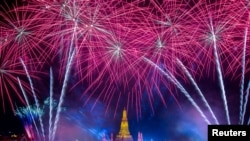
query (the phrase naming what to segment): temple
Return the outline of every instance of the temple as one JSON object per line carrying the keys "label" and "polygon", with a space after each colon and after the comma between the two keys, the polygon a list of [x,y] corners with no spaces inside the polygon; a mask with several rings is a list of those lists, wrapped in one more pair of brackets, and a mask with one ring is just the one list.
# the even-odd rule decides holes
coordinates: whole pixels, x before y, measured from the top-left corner
{"label": "temple", "polygon": [[119,134],[117,135],[115,141],[133,141],[133,139],[131,135],[130,135],[128,122],[127,118],[127,114],[126,110],[123,110],[123,113],[121,122]]}
{"label": "temple", "polygon": [[[127,117],[127,113],[125,109],[123,111],[121,123],[120,128],[120,130],[118,134],[114,140],[113,137],[113,133],[111,136],[111,140],[109,141],[134,141],[134,140],[131,135],[129,131],[129,126]],[[143,138],[142,133],[138,132],[138,137],[137,141],[143,141]]]}

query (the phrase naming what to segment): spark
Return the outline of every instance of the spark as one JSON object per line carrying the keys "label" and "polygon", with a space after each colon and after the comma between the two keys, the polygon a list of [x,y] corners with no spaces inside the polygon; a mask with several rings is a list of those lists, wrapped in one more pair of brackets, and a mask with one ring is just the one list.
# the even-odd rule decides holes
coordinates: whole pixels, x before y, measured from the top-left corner
{"label": "spark", "polygon": [[46,9],[50,9],[52,7],[50,5],[46,4],[45,7]]}
{"label": "spark", "polygon": [[120,58],[122,55],[122,49],[120,45],[117,45],[113,46],[113,51],[112,49],[113,55],[114,56],[116,57],[114,58]]}
{"label": "spark", "polygon": [[178,35],[178,30],[175,26],[175,25],[172,21],[170,17],[167,15],[166,16],[166,21],[164,21],[156,20],[156,23],[160,24],[171,29],[171,34],[174,33],[176,34],[174,35]]}
{"label": "spark", "polygon": [[7,73],[7,71],[3,69],[0,68],[0,73],[3,74]]}
{"label": "spark", "polygon": [[167,20],[168,21],[162,21],[156,20],[156,22],[160,24],[165,26],[170,27],[173,25],[169,16],[166,16]]}
{"label": "spark", "polygon": [[24,36],[28,35],[30,33],[26,31],[25,28],[21,27],[23,28],[17,29],[17,33],[18,33],[16,36],[15,40],[19,41],[17,42],[20,43],[21,43],[22,39],[23,41]]}
{"label": "spark", "polygon": [[119,43],[110,43],[111,45],[112,46],[108,48],[111,49],[109,51],[112,55],[112,59],[114,57],[116,60],[120,58],[122,58],[123,54],[123,51],[121,43],[117,42]]}
{"label": "spark", "polygon": [[159,49],[164,48],[164,44],[161,40],[160,38],[157,39],[157,43],[156,47]]}

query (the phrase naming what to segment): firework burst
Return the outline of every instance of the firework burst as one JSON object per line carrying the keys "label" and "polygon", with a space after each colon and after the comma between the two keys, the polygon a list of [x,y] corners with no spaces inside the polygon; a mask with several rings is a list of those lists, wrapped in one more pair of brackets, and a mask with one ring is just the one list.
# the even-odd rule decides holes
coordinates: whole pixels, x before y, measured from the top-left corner
{"label": "firework burst", "polygon": [[[128,0],[66,0],[62,1],[50,0],[32,0],[21,6],[16,4],[12,7],[2,7],[0,14],[0,92],[4,107],[6,98],[11,104],[13,110],[12,93],[7,87],[11,87],[21,101],[25,103],[17,87],[17,76],[21,79],[21,83],[27,92],[31,89],[26,80],[27,70],[23,64],[30,62],[28,70],[37,70],[38,66],[40,70],[47,67],[59,67],[53,70],[58,71],[59,79],[66,85],[68,80],[77,78],[70,90],[84,87],[82,98],[87,97],[85,105],[94,98],[96,102],[101,101],[106,103],[107,109],[114,105],[114,109],[129,108],[136,110],[137,117],[141,115],[141,103],[146,96],[153,112],[155,99],[159,98],[166,106],[166,96],[172,95],[178,103],[176,92],[182,92],[207,122],[211,123],[193,97],[184,86],[191,83],[212,115],[217,125],[219,122],[206,99],[209,95],[203,94],[198,83],[201,78],[213,77],[213,81],[217,79],[228,124],[231,122],[227,89],[224,85],[226,78],[240,80],[240,123],[245,123],[244,119],[249,91],[248,79],[250,70],[249,63],[249,2],[242,0],[236,4],[232,1],[202,1],[166,0],[158,1]],[[61,93],[59,109],[68,90],[65,85]],[[56,125],[59,119],[60,109],[56,116]],[[56,126],[50,136],[55,136]],[[167,87],[168,91],[162,90]]]}
{"label": "firework burst", "polygon": [[12,108],[13,112],[14,110],[14,103],[13,103],[16,96],[22,103],[25,103],[23,98],[20,94],[20,90],[18,86],[18,82],[17,77],[23,78],[21,80],[21,81],[25,90],[30,91],[30,89],[27,82],[26,83],[25,77],[26,75],[24,70],[23,70],[21,62],[17,59],[13,58],[13,53],[11,50],[1,49],[0,52],[0,88],[2,104],[3,109],[5,109],[5,104],[8,102],[6,102],[7,100]]}

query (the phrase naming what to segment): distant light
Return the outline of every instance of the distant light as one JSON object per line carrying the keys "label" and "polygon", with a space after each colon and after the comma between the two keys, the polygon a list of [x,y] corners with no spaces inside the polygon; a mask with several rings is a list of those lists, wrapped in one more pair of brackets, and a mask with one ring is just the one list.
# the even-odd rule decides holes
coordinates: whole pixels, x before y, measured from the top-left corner
{"label": "distant light", "polygon": [[11,137],[13,138],[17,138],[17,135],[16,134],[12,134]]}

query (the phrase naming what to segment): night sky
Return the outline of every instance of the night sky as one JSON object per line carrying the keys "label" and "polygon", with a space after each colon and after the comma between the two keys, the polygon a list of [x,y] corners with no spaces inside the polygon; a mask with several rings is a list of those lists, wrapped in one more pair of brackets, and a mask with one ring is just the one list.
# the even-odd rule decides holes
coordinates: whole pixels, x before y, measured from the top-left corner
{"label": "night sky", "polygon": [[[146,67],[145,71],[137,73],[142,73],[149,72],[148,76],[139,78],[149,82],[149,87],[137,85],[129,89],[132,84],[127,82],[137,82],[135,77],[125,81],[126,84],[119,80],[108,86],[117,88],[114,90],[104,85],[111,82],[111,78],[119,76],[119,73],[112,74],[108,74],[112,69],[107,68],[107,73],[103,75],[101,81],[94,87],[87,81],[96,82],[90,79],[97,79],[101,68],[93,69],[93,73],[89,79],[80,80],[78,69],[74,68],[70,71],[67,86],[56,135],[55,140],[62,141],[78,140],[81,141],[95,141],[100,140],[104,134],[110,139],[111,134],[117,135],[119,131],[121,118],[123,109],[127,109],[130,133],[136,140],[138,132],[143,133],[143,140],[148,141],[152,139],[156,141],[206,141],[207,137],[207,123],[194,106],[178,87],[165,77],[158,72],[167,61],[160,58],[158,63],[160,69],[147,69],[150,67]],[[50,90],[50,68],[53,69],[54,84],[53,91],[53,119],[55,118],[58,107],[61,91],[63,88],[63,83],[66,66],[66,60],[60,51],[46,64],[34,71],[30,69],[37,67],[32,63],[28,65],[30,73],[34,76],[33,81],[34,88],[39,100],[45,135],[48,135],[49,120],[50,116],[49,112],[50,108],[49,102]],[[216,69],[215,61],[211,61],[212,67],[201,69],[194,63],[187,61],[190,69],[196,74],[195,79],[198,86],[204,95],[211,107],[220,124],[228,124],[222,98],[218,76]],[[12,106],[16,109],[24,109],[28,107],[20,99],[12,85],[7,84],[7,88],[11,95],[12,107],[7,96],[1,96],[7,93],[1,92],[0,121],[0,135],[21,134],[25,133],[25,124],[33,124],[29,116],[20,117],[13,111]],[[241,61],[241,57],[235,58],[230,55],[228,61],[222,53],[222,60],[227,60],[222,64],[226,75],[223,75],[223,79],[231,123],[238,124],[240,110],[241,66],[227,72],[229,61],[236,60],[233,64],[232,68]],[[177,75],[178,80],[194,100],[207,117],[211,124],[215,124],[213,118],[199,96],[194,86],[185,76],[182,70],[174,66],[174,71]],[[250,77],[250,57],[249,46],[247,46],[247,52],[246,56],[244,93],[247,93],[247,88]],[[12,0],[7,3],[1,2],[1,11],[7,7],[7,4],[11,10],[13,4],[18,5],[26,4],[25,0],[21,2],[16,3]],[[0,16],[1,22],[1,42],[5,32],[2,24],[6,21],[3,12]],[[0,61],[4,60],[5,45],[0,44]],[[30,90],[27,95],[31,105],[35,107],[35,101]],[[247,124],[250,114],[250,107],[248,103],[244,124]],[[138,3],[140,8],[150,6],[149,1]],[[191,7],[195,7],[198,2],[194,0],[186,1]],[[133,97],[136,93],[132,96],[128,94],[140,91],[139,100]],[[113,93],[111,101],[108,94],[104,94],[103,89],[111,90],[110,95]],[[242,42],[239,46],[243,44],[243,39],[234,37],[235,44]],[[28,86],[30,86],[25,73],[19,79],[26,81]],[[81,68],[89,62],[83,62],[80,70],[89,73],[87,68]],[[36,124],[41,132],[38,117],[35,116]],[[17,82],[15,85],[23,98],[23,96]],[[200,59],[207,55],[201,54],[195,60]],[[155,81],[151,82],[150,76],[155,77]],[[1,86],[6,82],[8,82],[0,79]],[[0,78],[1,76],[1,64],[5,64],[0,62]],[[201,61],[202,66],[208,65]],[[69,39],[64,44],[69,45]],[[33,125],[33,131],[36,135],[36,131]],[[72,66],[78,65],[75,61]],[[46,38],[49,43],[51,39]],[[211,4],[216,1],[209,1]],[[136,18],[130,21],[137,21]],[[239,33],[243,30],[239,28]],[[142,65],[138,70],[144,67]],[[22,68],[21,64],[18,69]],[[59,41],[59,38],[54,40]],[[132,3],[134,1],[127,1]],[[81,52],[88,52],[84,50]],[[157,2],[162,3],[160,0]],[[150,83],[156,83],[151,85]]]}

